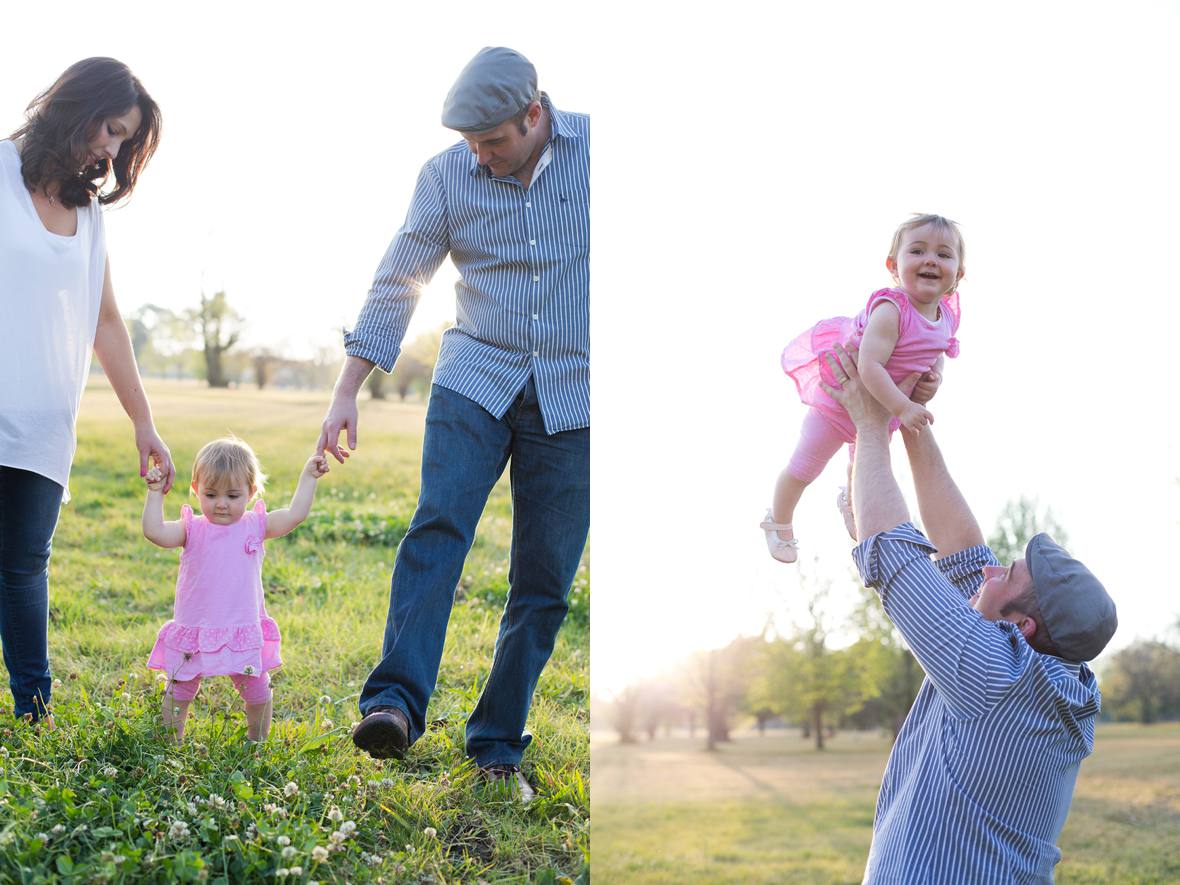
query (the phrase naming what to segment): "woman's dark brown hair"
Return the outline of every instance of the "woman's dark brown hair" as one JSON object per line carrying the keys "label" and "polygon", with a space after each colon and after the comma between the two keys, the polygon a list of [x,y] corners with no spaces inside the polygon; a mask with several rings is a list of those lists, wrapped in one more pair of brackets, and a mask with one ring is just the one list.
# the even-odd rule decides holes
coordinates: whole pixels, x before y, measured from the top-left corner
{"label": "woman's dark brown hair", "polygon": [[[158,147],[161,125],[160,109],[125,64],[111,58],[98,57],[81,60],[68,68],[51,87],[39,95],[28,105],[25,124],[9,137],[24,139],[21,148],[22,177],[30,191],[56,184],[61,204],[68,207],[86,206],[95,196],[102,205],[114,203],[132,193],[139,175]],[[138,105],[143,118],[135,135],[123,142],[115,159],[90,164],[88,144],[108,118],[122,116]],[[98,191],[114,171],[115,186],[105,192]]]}

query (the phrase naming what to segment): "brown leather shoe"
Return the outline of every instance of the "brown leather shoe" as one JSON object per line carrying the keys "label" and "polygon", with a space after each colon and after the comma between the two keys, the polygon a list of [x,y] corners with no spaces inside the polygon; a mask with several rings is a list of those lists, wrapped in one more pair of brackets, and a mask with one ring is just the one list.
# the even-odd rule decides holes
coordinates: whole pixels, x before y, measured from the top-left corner
{"label": "brown leather shoe", "polygon": [[409,746],[409,725],[406,715],[399,707],[378,706],[371,709],[354,730],[352,736],[354,744],[374,758],[380,759],[391,758],[403,758]]}

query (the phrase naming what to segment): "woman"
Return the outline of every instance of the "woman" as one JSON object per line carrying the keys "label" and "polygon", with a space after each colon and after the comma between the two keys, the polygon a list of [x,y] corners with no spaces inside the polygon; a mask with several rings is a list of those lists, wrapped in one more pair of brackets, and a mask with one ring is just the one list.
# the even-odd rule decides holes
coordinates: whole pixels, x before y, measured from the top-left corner
{"label": "woman", "polygon": [[101,209],[131,194],[160,137],[160,110],[126,66],[111,58],[90,58],[74,64],[28,106],[26,124],[0,143],[0,528],[0,634],[17,716],[52,725],[47,709],[52,687],[47,651],[48,586],[47,574],[50,546],[76,446],[75,420],[93,349],[134,428],[142,476],[152,461],[164,472],[170,488],[174,472],[169,451],[156,432],[126,330],[113,296]]}

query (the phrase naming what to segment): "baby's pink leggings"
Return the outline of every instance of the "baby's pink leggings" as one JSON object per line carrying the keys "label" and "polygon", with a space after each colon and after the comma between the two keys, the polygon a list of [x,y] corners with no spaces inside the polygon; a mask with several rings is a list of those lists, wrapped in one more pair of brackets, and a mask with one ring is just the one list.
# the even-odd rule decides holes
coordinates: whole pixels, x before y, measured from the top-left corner
{"label": "baby's pink leggings", "polygon": [[810,408],[807,413],[802,424],[799,441],[787,467],[788,473],[796,479],[806,483],[814,481],[841,446],[848,442],[850,462],[854,454],[854,443],[845,439],[844,434],[815,408]]}
{"label": "baby's pink leggings", "polygon": [[[252,705],[264,703],[271,699],[272,695],[268,673],[264,673],[258,676],[250,676],[242,674],[229,674],[236,689],[245,702]],[[201,682],[200,676],[184,681],[172,681],[170,692],[175,699],[181,701],[191,701],[197,695]]]}

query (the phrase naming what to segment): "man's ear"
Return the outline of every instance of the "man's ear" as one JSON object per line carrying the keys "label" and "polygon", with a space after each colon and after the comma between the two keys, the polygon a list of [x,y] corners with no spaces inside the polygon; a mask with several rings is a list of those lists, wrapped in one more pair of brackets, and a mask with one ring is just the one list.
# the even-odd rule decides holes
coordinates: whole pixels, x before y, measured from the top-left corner
{"label": "man's ear", "polygon": [[1018,628],[1026,640],[1030,641],[1037,631],[1037,623],[1033,617],[1026,616],[1016,623]]}

